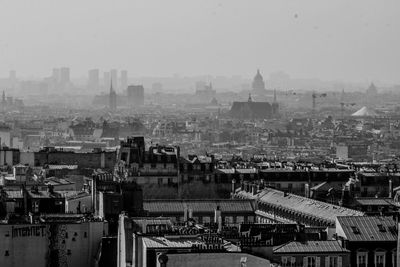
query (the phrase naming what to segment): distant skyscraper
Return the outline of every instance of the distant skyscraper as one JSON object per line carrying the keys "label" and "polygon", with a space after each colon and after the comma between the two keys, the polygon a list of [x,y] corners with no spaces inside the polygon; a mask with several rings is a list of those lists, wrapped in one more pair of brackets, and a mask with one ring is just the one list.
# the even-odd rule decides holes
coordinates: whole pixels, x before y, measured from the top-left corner
{"label": "distant skyscraper", "polygon": [[103,75],[103,83],[105,91],[107,89],[111,82],[111,77],[110,72],[104,72]]}
{"label": "distant skyscraper", "polygon": [[60,70],[60,83],[63,85],[69,84],[70,82],[70,69],[67,67],[62,67]]}
{"label": "distant skyscraper", "polygon": [[91,69],[93,70],[89,70],[88,75],[88,89],[91,90],[98,90],[99,88],[99,70],[97,69]]}
{"label": "distant skyscraper", "polygon": [[54,83],[59,83],[60,81],[60,69],[58,68],[53,68],[52,73],[52,79]]}
{"label": "distant skyscraper", "polygon": [[124,90],[126,90],[127,89],[128,77],[127,78],[128,75],[126,70],[122,70],[121,73],[120,81],[121,85],[121,89]]}
{"label": "distant skyscraper", "polygon": [[113,88],[118,89],[118,71],[116,69],[112,69],[110,73],[111,75],[111,80],[113,84],[112,83],[113,87]]}
{"label": "distant skyscraper", "polygon": [[113,83],[111,79],[110,85],[109,102],[109,108],[111,111],[115,111],[117,108],[117,97],[116,93],[113,88]]}
{"label": "distant skyscraper", "polygon": [[133,107],[136,106],[143,106],[144,104],[144,87],[141,85],[129,85],[127,89],[127,93],[128,97],[129,105]]}
{"label": "distant skyscraper", "polygon": [[15,70],[11,70],[9,73],[9,80],[11,81],[15,81],[16,79],[16,71]]}

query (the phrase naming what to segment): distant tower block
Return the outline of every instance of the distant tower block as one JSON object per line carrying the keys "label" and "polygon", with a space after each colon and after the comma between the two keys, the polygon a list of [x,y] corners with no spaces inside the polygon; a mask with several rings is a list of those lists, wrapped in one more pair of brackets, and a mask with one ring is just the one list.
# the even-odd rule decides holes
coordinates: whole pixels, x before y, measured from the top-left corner
{"label": "distant tower block", "polygon": [[93,70],[89,70],[88,75],[88,89],[91,90],[98,90],[99,88],[99,70],[97,69],[91,69]]}
{"label": "distant tower block", "polygon": [[126,70],[122,70],[121,73],[120,81],[121,87],[122,90],[126,90],[127,89],[128,79],[128,74]]}
{"label": "distant tower block", "polygon": [[129,104],[132,107],[143,106],[144,104],[144,87],[141,85],[131,85],[127,87],[127,92]]}
{"label": "distant tower block", "polygon": [[117,89],[119,88],[118,85],[118,71],[116,69],[112,69],[110,72],[112,84],[113,88]]}

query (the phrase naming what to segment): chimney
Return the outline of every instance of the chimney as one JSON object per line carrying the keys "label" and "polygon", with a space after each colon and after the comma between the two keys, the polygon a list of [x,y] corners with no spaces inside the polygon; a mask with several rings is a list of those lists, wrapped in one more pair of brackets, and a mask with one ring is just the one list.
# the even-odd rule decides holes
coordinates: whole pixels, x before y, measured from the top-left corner
{"label": "chimney", "polygon": [[50,194],[54,194],[54,186],[50,184],[48,184],[48,190],[47,190]]}
{"label": "chimney", "polygon": [[221,233],[222,229],[222,216],[219,216],[218,219],[218,233]]}
{"label": "chimney", "polygon": [[184,211],[184,222],[187,222],[188,220],[188,209],[186,205],[185,204]]}
{"label": "chimney", "polygon": [[257,188],[256,184],[252,184],[252,195],[256,195],[257,193]]}
{"label": "chimney", "polygon": [[309,185],[307,182],[305,185],[305,197],[308,198],[310,197],[310,192]]}
{"label": "chimney", "polygon": [[193,217],[193,212],[192,208],[189,208],[188,213],[189,211],[189,216],[188,214],[189,219],[192,219]]}
{"label": "chimney", "polygon": [[214,223],[218,223],[220,221],[218,221],[219,219],[217,218],[221,217],[221,211],[219,206],[218,205],[214,212]]}

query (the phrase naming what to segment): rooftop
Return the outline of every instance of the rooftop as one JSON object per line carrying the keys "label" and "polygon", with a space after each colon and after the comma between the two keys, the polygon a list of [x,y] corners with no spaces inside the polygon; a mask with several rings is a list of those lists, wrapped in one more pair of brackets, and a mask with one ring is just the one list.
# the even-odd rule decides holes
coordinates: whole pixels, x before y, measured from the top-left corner
{"label": "rooftop", "polygon": [[254,212],[253,204],[251,200],[145,200],[143,203],[143,208],[151,213],[170,213],[183,212],[185,208],[192,209],[194,213],[197,212],[205,212],[209,213],[212,212],[219,207],[222,212],[233,212],[237,213],[244,212]]}
{"label": "rooftop", "polygon": [[341,216],[361,216],[365,213],[358,211],[354,210],[335,205],[296,195],[269,188],[266,188],[254,195],[250,193],[243,191],[237,191],[237,196],[242,197],[249,199],[255,199],[261,202],[283,207],[289,210],[295,211],[318,218],[323,219],[329,221],[334,224],[336,217]]}
{"label": "rooftop", "polygon": [[347,240],[352,241],[390,241],[397,242],[397,234],[396,223],[392,217],[384,217],[356,216],[358,217],[350,216],[343,216],[337,218],[338,224],[337,226],[339,230],[343,230],[344,236]]}
{"label": "rooftop", "polygon": [[274,253],[322,253],[347,253],[351,251],[343,248],[338,241],[334,240],[328,241],[316,241],[298,242],[294,241],[273,248]]}

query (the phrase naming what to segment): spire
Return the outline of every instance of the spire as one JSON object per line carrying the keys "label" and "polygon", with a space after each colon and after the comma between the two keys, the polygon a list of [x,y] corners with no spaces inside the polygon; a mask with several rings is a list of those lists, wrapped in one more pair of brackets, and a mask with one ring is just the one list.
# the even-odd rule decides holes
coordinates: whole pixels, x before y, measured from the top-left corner
{"label": "spire", "polygon": [[112,78],[111,76],[110,85],[110,93],[114,91],[113,88]]}
{"label": "spire", "polygon": [[252,102],[251,92],[250,94],[249,92],[248,102]]}

